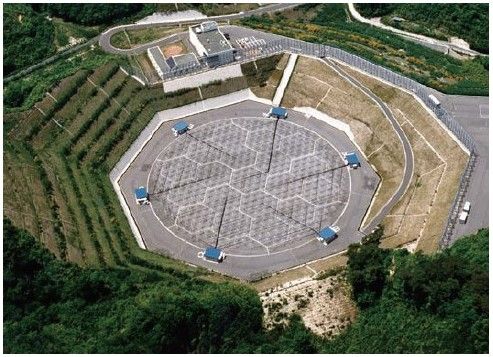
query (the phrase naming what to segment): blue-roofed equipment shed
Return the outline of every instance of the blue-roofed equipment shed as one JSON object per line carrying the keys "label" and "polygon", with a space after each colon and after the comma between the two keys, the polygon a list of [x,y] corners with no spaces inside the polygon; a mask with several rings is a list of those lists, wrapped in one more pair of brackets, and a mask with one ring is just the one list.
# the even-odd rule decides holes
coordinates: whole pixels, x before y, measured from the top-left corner
{"label": "blue-roofed equipment shed", "polygon": [[185,121],[179,121],[173,126],[172,131],[176,134],[174,135],[179,135],[183,134],[187,131],[189,130],[189,124]]}
{"label": "blue-roofed equipment shed", "polygon": [[135,194],[135,198],[137,203],[139,204],[143,204],[148,202],[148,196],[147,189],[144,187],[142,186],[134,190]]}
{"label": "blue-roofed equipment shed", "polygon": [[361,166],[360,162],[356,154],[357,153],[352,152],[351,153],[347,153],[345,157],[347,164],[352,168],[356,168]]}
{"label": "blue-roofed equipment shed", "polygon": [[320,238],[320,240],[324,242],[324,243],[328,243],[335,239],[337,236],[337,232],[334,228],[330,227],[326,227],[322,229],[319,234]]}
{"label": "blue-roofed equipment shed", "polygon": [[270,112],[269,115],[269,117],[274,117],[278,119],[286,119],[287,117],[287,111],[285,108],[279,107],[273,107]]}
{"label": "blue-roofed equipment shed", "polygon": [[205,250],[204,254],[204,258],[211,261],[217,262],[221,262],[224,258],[224,254],[219,248],[209,247]]}

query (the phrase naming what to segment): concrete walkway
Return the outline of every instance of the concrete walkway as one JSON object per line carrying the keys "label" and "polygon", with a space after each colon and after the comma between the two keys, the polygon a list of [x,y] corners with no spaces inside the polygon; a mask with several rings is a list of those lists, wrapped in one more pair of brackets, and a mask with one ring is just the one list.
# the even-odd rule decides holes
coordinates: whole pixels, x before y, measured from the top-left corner
{"label": "concrete walkway", "polygon": [[276,92],[273,99],[273,105],[275,106],[279,106],[281,102],[286,88],[288,84],[294,69],[298,56],[298,54],[291,54],[283,73],[283,76],[276,90]]}

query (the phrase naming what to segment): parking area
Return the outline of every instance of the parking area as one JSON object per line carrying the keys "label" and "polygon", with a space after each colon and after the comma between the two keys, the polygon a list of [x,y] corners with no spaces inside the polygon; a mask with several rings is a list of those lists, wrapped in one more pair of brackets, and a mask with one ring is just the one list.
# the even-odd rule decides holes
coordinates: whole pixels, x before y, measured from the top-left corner
{"label": "parking area", "polygon": [[487,198],[489,193],[489,97],[484,97],[445,95],[437,92],[436,95],[444,107],[462,126],[475,139],[478,157],[466,195],[464,200],[471,202],[471,211],[465,224],[457,223],[452,237],[452,242],[458,238],[468,234],[474,234],[479,228],[489,227],[489,202]]}
{"label": "parking area", "polygon": [[[358,229],[378,183],[379,178],[365,162],[356,170],[348,169],[340,153],[357,150],[345,134],[316,119],[290,110],[287,121],[263,118],[262,114],[268,112],[271,107],[252,101],[245,101],[234,105],[182,118],[195,126],[191,131],[176,138],[171,131],[174,122],[166,122],[156,132],[120,179],[119,184],[137,226],[145,242],[147,249],[246,280],[252,280],[268,274],[342,251],[350,244],[359,241],[362,236]],[[197,256],[208,246],[216,246],[226,252],[226,258],[221,265],[206,261]],[[317,234],[323,226],[335,224],[340,227],[339,237],[326,246],[317,240]],[[133,196],[135,187],[148,186],[151,205],[137,205]]]}

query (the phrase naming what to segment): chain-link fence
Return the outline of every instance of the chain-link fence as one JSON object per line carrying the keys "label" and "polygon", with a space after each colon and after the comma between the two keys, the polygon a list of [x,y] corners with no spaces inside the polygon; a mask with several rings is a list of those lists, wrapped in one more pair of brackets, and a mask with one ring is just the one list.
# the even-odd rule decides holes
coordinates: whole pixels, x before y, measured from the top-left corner
{"label": "chain-link fence", "polygon": [[[329,57],[354,67],[368,74],[379,78],[385,81],[414,93],[460,141],[471,153],[467,167],[462,177],[459,190],[455,198],[440,245],[444,247],[449,243],[457,220],[460,206],[463,201],[469,183],[476,158],[476,151],[475,142],[468,132],[464,130],[460,124],[452,118],[448,112],[440,105],[435,104],[430,97],[431,91],[425,86],[412,79],[403,76],[366,60],[358,56],[330,46],[305,42],[300,40],[283,38],[248,47],[235,49],[235,63],[242,63],[284,52],[300,54],[322,58]],[[210,69],[207,64],[205,58],[200,58],[198,64],[176,67],[163,74],[163,79],[168,80],[206,71]]]}
{"label": "chain-link fence", "polygon": [[474,167],[476,162],[477,156],[474,152],[471,152],[468,163],[464,172],[461,178],[459,189],[454,199],[454,201],[449,213],[449,218],[446,224],[445,230],[441,240],[440,239],[439,245],[441,249],[448,247],[451,241],[452,235],[460,213],[461,209],[471,178]]}

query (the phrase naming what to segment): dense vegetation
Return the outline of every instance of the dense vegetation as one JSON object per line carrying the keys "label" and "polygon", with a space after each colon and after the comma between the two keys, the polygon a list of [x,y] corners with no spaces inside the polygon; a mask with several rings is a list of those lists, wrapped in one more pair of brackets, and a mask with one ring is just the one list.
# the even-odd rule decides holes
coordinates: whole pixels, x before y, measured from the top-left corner
{"label": "dense vegetation", "polygon": [[361,309],[358,319],[343,335],[323,347],[323,352],[385,353],[488,353],[488,230],[480,230],[477,235],[463,238],[446,251],[432,256],[426,256],[419,253],[411,255],[404,250],[393,251],[380,249],[377,245],[381,231],[376,232],[367,244],[351,246],[349,250],[348,278],[353,288],[354,299]]}
{"label": "dense vegetation", "polygon": [[6,76],[17,70],[33,64],[53,54],[55,50],[53,43],[55,33],[53,24],[40,14],[35,12],[28,4],[15,3],[17,4],[4,4],[3,20],[4,24],[3,41],[4,46],[3,61],[4,75]]}
{"label": "dense vegetation", "polygon": [[89,4],[79,3],[66,4],[60,3],[51,3],[47,4],[40,4],[34,6],[36,10],[47,13],[51,16],[55,16],[71,22],[87,25],[112,24],[124,18],[132,16],[146,9],[146,5],[141,3],[129,4],[110,4],[112,3],[101,4],[87,3]]}
{"label": "dense vegetation", "polygon": [[[408,28],[414,32],[420,33],[426,35],[435,36],[446,40],[448,36],[456,36],[465,40],[470,43],[471,48],[488,54],[489,34],[489,16],[487,3],[459,3],[407,4],[403,3],[397,4],[367,4],[357,4],[356,6],[361,15],[367,17],[383,17],[382,21],[396,27]],[[392,22],[394,16],[401,17],[408,21],[402,22]],[[413,23],[407,26],[406,22]]]}
{"label": "dense vegetation", "polygon": [[229,283],[210,283],[173,269],[159,273],[125,269],[85,269],[57,260],[24,231],[17,230],[5,219],[4,231],[4,352],[11,353],[160,353],[166,352],[185,353],[190,352],[215,353],[259,351],[314,352],[311,337],[298,319],[294,318],[289,331],[279,330],[268,336],[262,331],[262,307],[256,292],[242,285]]}
{"label": "dense vegetation", "polygon": [[21,109],[26,110],[32,107],[35,103],[43,98],[45,94],[53,89],[55,85],[65,78],[70,76],[82,69],[92,70],[111,61],[123,65],[127,65],[127,58],[108,54],[99,49],[93,49],[91,50],[84,50],[74,55],[63,55],[54,62],[39,69],[27,75],[4,84],[4,102],[5,108],[9,110],[13,109],[17,110]]}
{"label": "dense vegetation", "polygon": [[407,40],[391,32],[351,20],[345,4],[305,4],[294,9],[271,15],[254,16],[241,20],[240,24],[250,27],[310,42],[321,43],[337,47],[358,55],[375,63],[415,79],[421,83],[448,94],[483,95],[488,95],[488,58],[477,58],[473,60],[459,60]]}
{"label": "dense vegetation", "polygon": [[392,252],[378,248],[378,236],[366,244],[354,246],[349,251],[348,278],[354,290],[354,297],[362,309],[358,320],[344,334],[330,341],[318,338],[310,334],[297,316],[293,316],[287,329],[280,327],[268,332],[262,329],[262,310],[259,298],[254,291],[240,284],[207,282],[182,271],[171,269],[159,272],[149,272],[132,269],[87,269],[57,260],[26,232],[16,229],[8,220],[4,220],[4,350],[8,353],[68,353],[156,353],[160,352],[245,353],[312,353],[316,352],[339,353],[349,352],[382,353],[424,352],[433,353],[486,353],[488,349],[488,230],[482,230],[476,235],[459,240],[449,251],[433,256],[413,255],[400,251]]}

